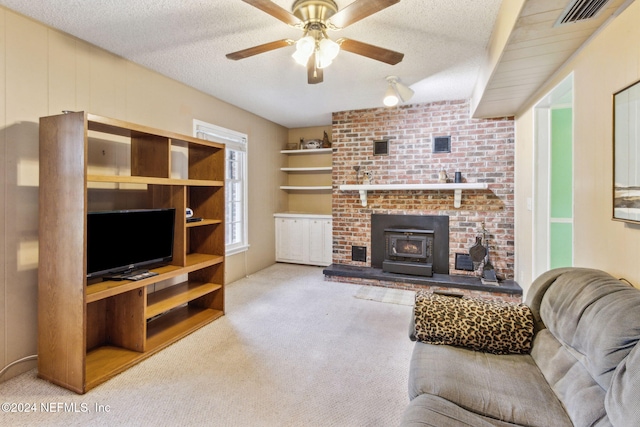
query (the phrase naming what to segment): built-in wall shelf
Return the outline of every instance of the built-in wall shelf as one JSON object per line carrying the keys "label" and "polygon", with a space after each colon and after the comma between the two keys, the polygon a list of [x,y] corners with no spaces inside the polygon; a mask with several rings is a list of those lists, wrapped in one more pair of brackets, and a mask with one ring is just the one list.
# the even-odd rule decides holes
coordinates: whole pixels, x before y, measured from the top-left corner
{"label": "built-in wall shelf", "polygon": [[[332,173],[332,167],[329,160],[320,157],[315,160],[323,159],[320,161],[301,160],[280,168],[281,171],[291,175],[296,175],[298,176],[288,181],[287,185],[283,185],[279,187],[282,190],[292,192],[311,192],[324,193],[332,191],[332,187],[326,179],[328,174]],[[332,154],[332,148],[321,148],[318,149],[281,150],[281,153],[289,155]],[[295,156],[301,159],[307,159],[304,157]]]}
{"label": "built-in wall shelf", "polygon": [[281,191],[282,190],[289,191],[328,191],[332,190],[332,186],[280,186]]}
{"label": "built-in wall shelf", "polygon": [[283,154],[317,154],[328,153],[332,153],[332,148],[322,148],[318,149],[309,149],[287,150],[281,150],[280,152]]}
{"label": "built-in wall shelf", "polygon": [[280,168],[281,171],[286,172],[302,172],[300,173],[309,172],[331,172],[333,167],[329,166],[324,166],[322,167],[284,167]]}
{"label": "built-in wall shelf", "polygon": [[460,208],[461,204],[462,190],[483,190],[488,188],[488,183],[434,183],[432,184],[380,184],[340,185],[339,188],[342,191],[359,191],[361,202],[363,207],[367,207],[367,195],[368,191],[408,191],[410,190],[435,191],[447,190],[454,191],[454,208]]}

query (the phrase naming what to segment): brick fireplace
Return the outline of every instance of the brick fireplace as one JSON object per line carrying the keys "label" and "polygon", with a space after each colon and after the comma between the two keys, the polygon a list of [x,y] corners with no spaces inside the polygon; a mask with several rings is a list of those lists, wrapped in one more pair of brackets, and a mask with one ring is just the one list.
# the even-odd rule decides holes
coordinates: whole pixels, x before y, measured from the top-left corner
{"label": "brick fireplace", "polygon": [[[491,260],[500,279],[513,279],[514,253],[514,118],[474,119],[469,116],[469,101],[459,100],[405,106],[340,112],[333,114],[332,139],[333,145],[332,200],[333,222],[333,264],[337,265],[371,267],[371,216],[377,214],[449,216],[449,237],[448,266],[451,275],[477,276],[477,272],[455,270],[455,253],[467,253],[484,225],[489,243]],[[448,182],[453,182],[455,172],[461,172],[462,182],[487,184],[487,190],[467,190],[463,192],[460,208],[454,208],[454,192],[445,190],[376,190],[367,192],[367,206],[363,208],[358,191],[341,191],[339,185],[363,183],[357,179],[366,171],[373,184],[414,184],[437,183],[443,170],[448,177]],[[354,261],[351,255],[353,246],[368,248],[366,261]],[[449,152],[434,152],[434,139],[441,141],[443,137],[450,138]],[[374,155],[374,141],[388,141],[388,154]]]}

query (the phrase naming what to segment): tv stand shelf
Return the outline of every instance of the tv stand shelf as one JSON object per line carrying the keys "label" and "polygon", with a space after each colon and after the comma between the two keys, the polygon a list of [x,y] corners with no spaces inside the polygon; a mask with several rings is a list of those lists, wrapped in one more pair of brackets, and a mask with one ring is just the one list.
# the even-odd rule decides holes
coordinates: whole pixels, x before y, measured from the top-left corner
{"label": "tv stand shelf", "polygon": [[223,315],[222,311],[211,309],[206,309],[186,306],[173,311],[157,320],[150,322],[147,332],[147,342],[150,350],[154,350],[165,347]]}
{"label": "tv stand shelf", "polygon": [[223,221],[219,220],[216,220],[204,219],[202,221],[194,222],[190,222],[186,223],[186,228],[197,227],[202,226],[219,224]]}
{"label": "tv stand shelf", "polygon": [[102,383],[139,362],[155,352],[159,351],[182,338],[217,319],[225,314],[220,310],[184,307],[173,311],[156,320],[151,321],[148,326],[145,352],[140,352],[107,345],[96,348],[88,352],[86,356],[86,367],[87,371],[86,386],[88,390]]}
{"label": "tv stand shelf", "polygon": [[185,282],[151,294],[147,298],[146,318],[150,319],[195,299],[208,294],[221,288],[220,284],[194,282]]}
{"label": "tv stand shelf", "polygon": [[[224,203],[224,145],[83,112],[72,113],[40,118],[40,156],[38,318],[38,376],[78,393],[84,393],[196,330],[224,315],[225,218]],[[87,280],[87,226],[87,212],[95,210],[115,209],[118,205],[130,210],[130,205],[142,209],[175,208],[173,259],[170,264],[150,269],[158,275],[138,280]],[[186,207],[191,208],[202,221],[187,223]],[[130,157],[121,155],[121,146],[130,149]],[[127,242],[113,242],[115,251]]]}
{"label": "tv stand shelf", "polygon": [[159,275],[138,281],[123,280],[119,281],[111,280],[106,280],[89,285],[86,289],[87,299],[87,303],[93,302],[135,289],[142,288],[152,284],[207,267],[214,265],[224,263],[224,257],[220,256],[201,254],[193,254],[188,257],[188,264],[184,267],[180,267],[172,265],[167,265],[162,267],[150,269]]}

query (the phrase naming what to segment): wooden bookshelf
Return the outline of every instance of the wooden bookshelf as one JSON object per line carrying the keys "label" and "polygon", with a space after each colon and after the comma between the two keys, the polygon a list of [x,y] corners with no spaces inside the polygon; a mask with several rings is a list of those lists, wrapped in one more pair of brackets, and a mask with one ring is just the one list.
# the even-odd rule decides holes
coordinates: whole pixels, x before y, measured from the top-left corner
{"label": "wooden bookshelf", "polygon": [[[201,327],[224,315],[224,145],[82,112],[40,118],[40,185],[38,309],[38,373],[40,377],[79,393],[85,392]],[[86,227],[90,183],[114,184],[105,195],[114,199],[126,197],[127,184],[134,184],[137,190],[146,193],[144,208],[175,208],[173,262],[151,270],[159,275],[136,281],[86,281]],[[130,173],[89,172],[88,152],[97,132],[104,141],[114,137],[130,145]],[[171,162],[173,148],[186,153],[188,178],[172,177]],[[185,277],[184,281],[153,292],[154,285],[167,280]],[[186,206],[203,218],[201,222],[186,223]]]}

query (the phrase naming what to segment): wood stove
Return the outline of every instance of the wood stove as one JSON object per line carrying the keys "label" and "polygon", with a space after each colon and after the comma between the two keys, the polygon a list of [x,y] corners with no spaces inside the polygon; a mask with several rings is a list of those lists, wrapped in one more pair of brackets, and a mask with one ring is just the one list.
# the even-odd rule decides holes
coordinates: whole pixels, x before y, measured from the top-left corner
{"label": "wood stove", "polygon": [[[371,214],[371,267],[401,274],[426,276],[430,277],[434,274],[449,274],[449,217],[444,215]],[[386,254],[388,247],[390,254]]]}
{"label": "wood stove", "polygon": [[385,242],[385,254],[382,266],[383,271],[396,273],[425,276],[433,276],[433,251],[434,231],[421,229],[409,228],[389,228],[384,230]]}

